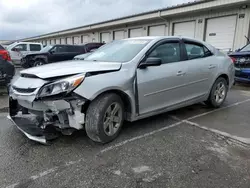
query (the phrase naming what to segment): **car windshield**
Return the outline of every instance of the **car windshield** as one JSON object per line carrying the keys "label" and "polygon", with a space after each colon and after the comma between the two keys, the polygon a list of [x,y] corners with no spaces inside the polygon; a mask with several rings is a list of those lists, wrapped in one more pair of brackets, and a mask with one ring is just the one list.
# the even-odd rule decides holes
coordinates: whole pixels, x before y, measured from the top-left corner
{"label": "car windshield", "polygon": [[249,44],[242,49],[240,50],[243,51],[250,51],[250,44]]}
{"label": "car windshield", "polygon": [[45,47],[41,50],[39,51],[42,52],[47,52],[54,46],[49,45]]}
{"label": "car windshield", "polygon": [[94,52],[89,56],[84,60],[87,60],[99,61],[110,62],[127,62],[131,60],[151,41],[147,39],[131,39],[129,40],[120,40],[114,41],[103,46]]}

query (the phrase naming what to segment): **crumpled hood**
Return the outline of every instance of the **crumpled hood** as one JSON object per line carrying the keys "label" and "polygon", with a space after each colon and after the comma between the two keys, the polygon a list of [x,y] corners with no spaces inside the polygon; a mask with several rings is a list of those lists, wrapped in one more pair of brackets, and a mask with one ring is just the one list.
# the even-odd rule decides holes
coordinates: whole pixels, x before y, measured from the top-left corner
{"label": "crumpled hood", "polygon": [[120,69],[122,64],[121,63],[111,62],[104,62],[84,61],[80,60],[78,61],[74,60],[72,61],[66,61],[58,63],[54,63],[37,67],[32,68],[21,71],[21,74],[26,74],[35,76],[43,79],[56,77],[63,76],[72,75],[80,73],[94,72],[103,71],[113,71],[118,70]]}

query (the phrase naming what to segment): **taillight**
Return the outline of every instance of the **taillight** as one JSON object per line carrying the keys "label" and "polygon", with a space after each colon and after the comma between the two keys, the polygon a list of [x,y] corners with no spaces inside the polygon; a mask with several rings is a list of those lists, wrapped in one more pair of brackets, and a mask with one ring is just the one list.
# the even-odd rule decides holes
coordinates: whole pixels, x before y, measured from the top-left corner
{"label": "taillight", "polygon": [[7,50],[0,50],[0,54],[4,60],[9,61],[11,61],[11,58]]}
{"label": "taillight", "polygon": [[237,59],[233,57],[230,57],[233,63],[235,64],[237,61]]}

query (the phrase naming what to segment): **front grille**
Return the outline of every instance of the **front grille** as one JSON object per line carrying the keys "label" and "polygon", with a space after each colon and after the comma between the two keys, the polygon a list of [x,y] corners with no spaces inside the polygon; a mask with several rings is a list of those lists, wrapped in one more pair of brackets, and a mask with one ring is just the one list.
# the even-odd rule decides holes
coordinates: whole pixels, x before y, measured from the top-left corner
{"label": "front grille", "polygon": [[26,88],[28,89],[21,88],[13,87],[13,89],[20,93],[31,93],[35,91],[37,89],[35,88]]}

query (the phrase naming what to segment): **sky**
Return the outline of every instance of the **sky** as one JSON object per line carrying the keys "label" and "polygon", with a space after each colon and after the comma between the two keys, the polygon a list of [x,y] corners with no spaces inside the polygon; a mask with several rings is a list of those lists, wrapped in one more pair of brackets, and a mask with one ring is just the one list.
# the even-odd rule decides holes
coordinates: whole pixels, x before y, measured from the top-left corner
{"label": "sky", "polygon": [[85,25],[98,22],[147,11],[192,1],[193,0],[0,0],[0,40],[15,40],[38,35]]}

